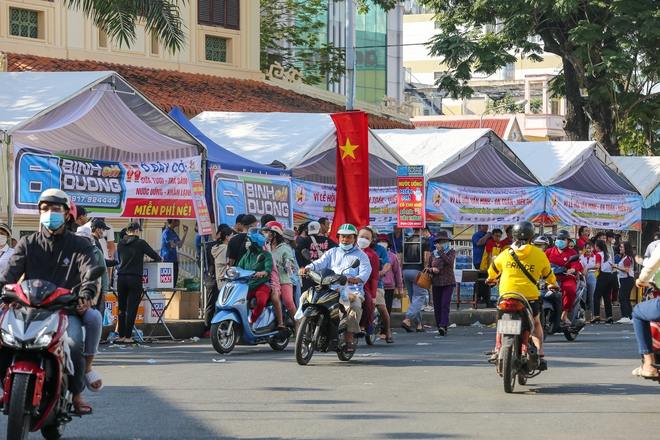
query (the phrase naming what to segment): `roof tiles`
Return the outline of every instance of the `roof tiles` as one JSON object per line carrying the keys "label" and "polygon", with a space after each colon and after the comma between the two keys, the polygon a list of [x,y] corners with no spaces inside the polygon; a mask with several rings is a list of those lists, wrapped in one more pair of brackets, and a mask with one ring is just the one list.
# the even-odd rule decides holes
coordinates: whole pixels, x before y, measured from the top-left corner
{"label": "roof tiles", "polygon": [[413,125],[417,128],[425,128],[429,127],[442,128],[458,128],[463,129],[486,128],[492,129],[500,138],[504,138],[506,130],[510,120],[510,116],[506,118],[484,118],[481,127],[479,119],[466,119],[446,120],[446,119],[430,121],[413,121]]}
{"label": "roof tiles", "polygon": [[[196,115],[204,111],[249,112],[327,113],[335,113],[345,111],[342,106],[258,81],[191,73],[87,60],[77,60],[57,59],[31,55],[7,53],[9,72],[33,71],[47,72],[72,71],[114,71],[123,77],[165,111],[169,112],[174,106],[178,106],[184,113]],[[384,117],[368,114],[370,128],[376,129],[415,128],[411,125]]]}

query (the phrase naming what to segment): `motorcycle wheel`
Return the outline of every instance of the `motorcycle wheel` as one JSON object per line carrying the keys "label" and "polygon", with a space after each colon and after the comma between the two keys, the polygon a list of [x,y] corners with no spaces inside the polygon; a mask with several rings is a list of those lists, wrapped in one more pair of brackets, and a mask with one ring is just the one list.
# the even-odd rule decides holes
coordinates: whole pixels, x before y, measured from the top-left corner
{"label": "motorcycle wheel", "polygon": [[372,325],[372,333],[365,336],[365,340],[368,345],[374,345],[381,331],[381,327],[380,318],[378,317],[373,320],[374,321]]}
{"label": "motorcycle wheel", "polygon": [[280,351],[284,350],[288,345],[289,341],[289,337],[287,337],[283,339],[277,339],[270,342],[269,343],[270,346],[273,350]]}
{"label": "motorcycle wheel", "polygon": [[309,316],[304,316],[300,323],[295,343],[295,354],[296,360],[299,365],[307,365],[313,356],[314,350],[314,343],[313,336],[316,325],[315,320],[310,318]]}
{"label": "motorcycle wheel", "polygon": [[514,389],[516,380],[516,372],[513,366],[513,347],[509,346],[510,347],[503,347],[502,350],[503,363],[502,368],[502,373],[504,389],[505,393],[512,393]]}
{"label": "motorcycle wheel", "polygon": [[577,337],[579,332],[577,331],[572,331],[572,332],[567,330],[564,333],[565,338],[569,341],[574,341]]}
{"label": "motorcycle wheel", "polygon": [[226,320],[228,321],[222,321],[211,326],[210,335],[213,347],[219,354],[226,354],[231,352],[235,346],[238,337],[237,333],[236,324],[234,321]]}
{"label": "motorcycle wheel", "polygon": [[60,424],[52,425],[42,428],[41,431],[42,436],[47,440],[59,440],[62,436],[65,430],[65,423]]}
{"label": "motorcycle wheel", "polygon": [[554,320],[552,318],[552,311],[549,309],[545,309],[543,312],[543,318],[542,316],[543,321],[542,325],[543,329],[543,340],[544,342],[546,338],[550,331],[551,327],[552,328]]}
{"label": "motorcycle wheel", "polygon": [[30,376],[26,374],[15,374],[11,390],[8,414],[7,427],[7,440],[27,440],[29,434],[31,421],[31,414],[30,409],[26,407],[27,403],[28,390],[30,388]]}
{"label": "motorcycle wheel", "polygon": [[[351,360],[355,353],[355,352],[348,353],[343,350],[337,352],[338,359],[343,362],[347,362]],[[357,349],[358,339],[356,339],[355,338],[354,343]]]}

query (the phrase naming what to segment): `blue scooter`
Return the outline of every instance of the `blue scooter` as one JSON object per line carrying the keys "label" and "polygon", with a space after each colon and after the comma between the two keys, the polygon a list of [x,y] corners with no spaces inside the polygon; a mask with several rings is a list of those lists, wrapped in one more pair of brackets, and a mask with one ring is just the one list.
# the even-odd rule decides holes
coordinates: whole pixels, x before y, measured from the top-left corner
{"label": "blue scooter", "polygon": [[[211,322],[210,336],[213,347],[218,353],[225,354],[230,353],[234,348],[236,344],[255,345],[267,343],[275,350],[284,350],[289,342],[289,337],[295,330],[294,323],[285,312],[284,323],[287,329],[278,329],[276,319],[270,298],[263,312],[253,325],[248,324],[248,316],[256,305],[256,298],[247,301],[248,291],[247,281],[254,275],[255,271],[243,269],[239,267],[232,267],[226,270],[224,278],[228,280],[219,293],[216,305],[216,313]],[[263,261],[263,255],[259,255],[258,261]]]}
{"label": "blue scooter", "polygon": [[[576,339],[578,334],[586,326],[584,296],[586,289],[586,284],[581,274],[577,279],[576,298],[569,316],[570,321],[570,325],[567,326],[561,322],[562,304],[562,295],[561,291],[557,291],[541,289],[541,297],[543,301],[543,311],[541,317],[544,339],[549,335],[559,333],[563,333],[568,342]],[[551,265],[553,272],[556,276],[566,275],[567,268],[561,266]],[[579,256],[575,255],[569,258],[568,263],[578,260]]]}

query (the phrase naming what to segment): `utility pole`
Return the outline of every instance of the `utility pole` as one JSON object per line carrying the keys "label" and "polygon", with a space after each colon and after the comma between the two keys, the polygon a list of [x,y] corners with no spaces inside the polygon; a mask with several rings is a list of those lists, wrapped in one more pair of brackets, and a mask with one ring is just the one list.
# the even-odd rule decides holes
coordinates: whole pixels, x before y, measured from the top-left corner
{"label": "utility pole", "polygon": [[350,111],[354,110],[356,73],[355,68],[356,62],[355,58],[356,24],[356,7],[355,0],[345,0],[346,10],[346,81],[346,110]]}

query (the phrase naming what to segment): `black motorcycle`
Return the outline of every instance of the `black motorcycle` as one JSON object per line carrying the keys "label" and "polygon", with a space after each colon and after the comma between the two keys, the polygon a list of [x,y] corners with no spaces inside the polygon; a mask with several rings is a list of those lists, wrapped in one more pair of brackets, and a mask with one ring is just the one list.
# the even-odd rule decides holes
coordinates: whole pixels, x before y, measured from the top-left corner
{"label": "black motorcycle", "polygon": [[[541,298],[543,301],[543,312],[540,317],[543,329],[544,340],[549,335],[562,333],[568,341],[572,341],[576,339],[580,331],[584,328],[586,324],[584,295],[586,291],[586,284],[584,278],[577,272],[576,277],[577,286],[575,299],[572,310],[569,316],[570,320],[570,325],[565,325],[560,319],[562,312],[562,291],[547,290],[544,286],[540,286]],[[553,272],[556,276],[560,276],[567,275],[567,267],[554,265],[551,265]],[[572,255],[566,264],[579,260],[579,255]]]}
{"label": "black motorcycle", "polygon": [[499,297],[497,305],[498,312],[497,329],[497,341],[496,348],[499,352],[498,358],[491,360],[496,366],[497,373],[502,377],[505,393],[512,393],[515,387],[516,379],[520,385],[525,385],[528,379],[540,375],[538,348],[534,345],[531,335],[534,328],[533,313],[530,305],[524,296],[518,293],[508,292]]}
{"label": "black motorcycle", "polygon": [[[349,361],[353,356],[355,352],[346,352],[347,310],[340,302],[340,293],[336,288],[330,287],[339,285],[344,286],[347,282],[347,277],[326,268],[319,271],[312,270],[307,274],[315,285],[310,291],[311,298],[302,304],[301,309],[303,314],[296,337],[295,348],[295,355],[298,365],[307,365],[316,351],[326,352],[335,351],[340,361]],[[344,270],[359,267],[360,263],[356,258],[350,267]],[[305,249],[302,255],[309,259],[305,254]]]}

